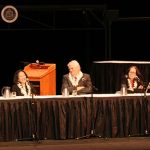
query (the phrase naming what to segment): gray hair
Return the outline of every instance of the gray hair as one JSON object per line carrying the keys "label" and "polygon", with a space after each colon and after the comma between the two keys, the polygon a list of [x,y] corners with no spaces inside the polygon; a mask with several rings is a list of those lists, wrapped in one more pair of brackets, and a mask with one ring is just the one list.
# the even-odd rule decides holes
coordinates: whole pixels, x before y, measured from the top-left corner
{"label": "gray hair", "polygon": [[78,61],[77,60],[74,60],[70,61],[67,65],[68,67],[72,64],[75,66],[80,68],[80,65]]}

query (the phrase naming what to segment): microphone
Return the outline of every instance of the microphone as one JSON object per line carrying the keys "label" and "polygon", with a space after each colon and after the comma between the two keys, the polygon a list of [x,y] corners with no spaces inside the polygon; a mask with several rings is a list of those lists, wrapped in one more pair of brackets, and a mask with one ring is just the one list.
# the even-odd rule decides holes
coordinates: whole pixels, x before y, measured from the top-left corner
{"label": "microphone", "polygon": [[146,95],[148,90],[150,86],[150,82],[149,82],[144,93],[144,97],[146,98]]}
{"label": "microphone", "polygon": [[36,60],[36,64],[38,65],[42,65],[46,63],[43,62],[38,61],[40,60]]}
{"label": "microphone", "polygon": [[[27,78],[26,81],[29,86],[30,86],[30,90],[32,98],[33,100],[34,93],[32,85],[29,80],[29,78]],[[31,103],[34,104],[34,102]]]}
{"label": "microphone", "polygon": [[26,78],[26,82],[29,83],[30,83],[29,78]]}
{"label": "microphone", "polygon": [[140,85],[142,85],[144,88],[144,82],[137,76],[136,75],[135,80],[137,80],[138,83],[139,81]]}
{"label": "microphone", "polygon": [[141,81],[139,77],[137,75],[135,78],[139,83]]}
{"label": "microphone", "polygon": [[97,92],[98,90],[99,89],[94,86],[92,86],[92,91],[95,92],[93,91]]}
{"label": "microphone", "polygon": [[[27,79],[26,77],[26,81],[27,83],[30,87],[32,90],[31,84],[28,77]],[[31,90],[31,92],[32,92],[32,91]]]}
{"label": "microphone", "polygon": [[39,60],[36,60],[36,64],[39,64]]}

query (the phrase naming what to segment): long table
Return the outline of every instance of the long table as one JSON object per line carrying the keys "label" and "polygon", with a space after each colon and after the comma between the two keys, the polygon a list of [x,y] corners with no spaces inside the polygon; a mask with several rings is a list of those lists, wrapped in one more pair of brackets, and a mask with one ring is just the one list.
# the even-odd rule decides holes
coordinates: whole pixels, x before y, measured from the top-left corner
{"label": "long table", "polygon": [[91,134],[91,131],[94,129],[96,135],[102,137],[106,137],[110,138],[115,137],[140,136],[150,132],[150,96],[148,93],[146,97],[142,94],[129,94],[125,96],[122,96],[118,94],[88,94],[90,95],[74,96],[65,97],[60,95],[54,96],[46,96],[24,97],[20,97],[5,99],[7,98],[0,97],[0,141],[25,140],[32,139],[33,135],[37,135],[38,139],[70,139],[79,138]]}

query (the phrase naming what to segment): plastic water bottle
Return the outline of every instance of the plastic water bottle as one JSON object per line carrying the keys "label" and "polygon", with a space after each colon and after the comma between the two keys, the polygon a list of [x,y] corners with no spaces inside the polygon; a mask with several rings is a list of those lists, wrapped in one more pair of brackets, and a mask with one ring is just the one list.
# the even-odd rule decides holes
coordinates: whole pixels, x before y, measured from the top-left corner
{"label": "plastic water bottle", "polygon": [[123,95],[127,95],[127,88],[126,84],[122,84],[121,89],[121,94]]}

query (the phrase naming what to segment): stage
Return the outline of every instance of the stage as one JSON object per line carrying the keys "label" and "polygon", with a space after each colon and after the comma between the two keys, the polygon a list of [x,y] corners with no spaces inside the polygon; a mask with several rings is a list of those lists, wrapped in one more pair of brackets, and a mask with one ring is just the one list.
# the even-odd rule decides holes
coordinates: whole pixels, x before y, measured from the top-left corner
{"label": "stage", "polygon": [[44,150],[50,150],[48,149],[55,150],[79,150],[83,149],[90,150],[108,150],[112,149],[117,150],[124,150],[122,149],[129,150],[150,150],[150,137],[137,137],[119,138],[95,138],[91,137],[87,139],[83,139],[75,140],[77,139],[65,140],[50,140],[32,141],[23,141],[5,142],[0,142],[0,150]]}

